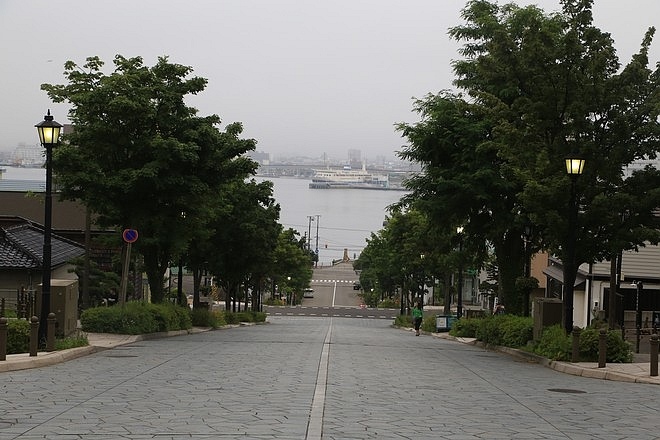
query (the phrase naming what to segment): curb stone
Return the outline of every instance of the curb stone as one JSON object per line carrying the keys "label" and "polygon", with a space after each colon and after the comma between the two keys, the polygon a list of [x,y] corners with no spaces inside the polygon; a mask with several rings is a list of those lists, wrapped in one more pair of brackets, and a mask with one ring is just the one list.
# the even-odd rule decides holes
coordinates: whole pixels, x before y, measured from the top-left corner
{"label": "curb stone", "polygon": [[[631,383],[639,383],[655,385],[660,385],[660,378],[647,375],[632,374],[621,371],[614,371],[611,369],[594,367],[595,363],[574,363],[551,360],[533,353],[518,349],[508,347],[496,346],[489,346],[472,338],[459,338],[448,334],[448,332],[437,333],[422,331],[423,334],[438,338],[452,340],[458,342],[477,346],[487,350],[500,352],[531,363],[535,363],[562,373],[591,378]],[[413,330],[408,328],[395,326],[392,327],[408,330]]]}

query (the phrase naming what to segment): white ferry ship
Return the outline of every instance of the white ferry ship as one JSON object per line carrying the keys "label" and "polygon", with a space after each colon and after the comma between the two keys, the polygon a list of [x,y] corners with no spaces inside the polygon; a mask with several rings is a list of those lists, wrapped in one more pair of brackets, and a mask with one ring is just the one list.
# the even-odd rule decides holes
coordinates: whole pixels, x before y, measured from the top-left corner
{"label": "white ferry ship", "polygon": [[366,171],[365,166],[360,170],[353,170],[348,165],[340,169],[315,169],[309,188],[317,189],[351,188],[370,189],[391,189],[389,183],[389,179],[387,175],[374,175]]}

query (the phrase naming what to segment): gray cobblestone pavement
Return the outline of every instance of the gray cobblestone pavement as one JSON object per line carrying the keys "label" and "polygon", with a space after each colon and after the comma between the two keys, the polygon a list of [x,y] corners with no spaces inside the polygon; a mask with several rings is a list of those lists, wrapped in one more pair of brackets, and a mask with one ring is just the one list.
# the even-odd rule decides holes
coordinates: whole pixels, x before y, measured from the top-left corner
{"label": "gray cobblestone pavement", "polygon": [[[106,338],[106,347],[119,346],[80,357],[69,355],[66,361],[43,367],[1,373],[2,389],[0,396],[0,440],[17,439],[160,439],[476,439],[660,439],[660,389],[651,384],[620,382],[565,374],[513,356],[446,339],[394,329],[385,320],[307,317],[270,317],[271,324],[144,340],[130,336],[120,342]],[[105,340],[97,334],[95,342],[97,349]]]}

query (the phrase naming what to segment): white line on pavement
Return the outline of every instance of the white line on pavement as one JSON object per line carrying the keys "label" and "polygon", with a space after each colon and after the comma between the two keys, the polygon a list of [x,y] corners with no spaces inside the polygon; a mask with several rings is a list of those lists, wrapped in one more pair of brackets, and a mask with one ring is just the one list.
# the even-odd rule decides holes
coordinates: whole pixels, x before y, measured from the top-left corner
{"label": "white line on pavement", "polygon": [[330,341],[332,330],[332,318],[326,334],[320,359],[311,411],[306,434],[306,440],[321,440],[323,419],[327,381],[329,359]]}

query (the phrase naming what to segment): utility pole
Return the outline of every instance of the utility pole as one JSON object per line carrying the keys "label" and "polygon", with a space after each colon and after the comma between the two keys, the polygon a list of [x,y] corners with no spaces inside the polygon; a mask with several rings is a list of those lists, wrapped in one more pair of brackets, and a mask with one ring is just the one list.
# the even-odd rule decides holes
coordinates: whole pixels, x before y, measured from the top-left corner
{"label": "utility pole", "polygon": [[310,251],[311,251],[311,223],[314,219],[314,216],[307,216],[308,218],[308,225],[307,244],[307,250]]}
{"label": "utility pole", "polygon": [[318,244],[319,246],[319,223],[320,215],[316,215],[316,236],[315,251],[316,255],[315,268],[318,264],[319,254],[319,249]]}

